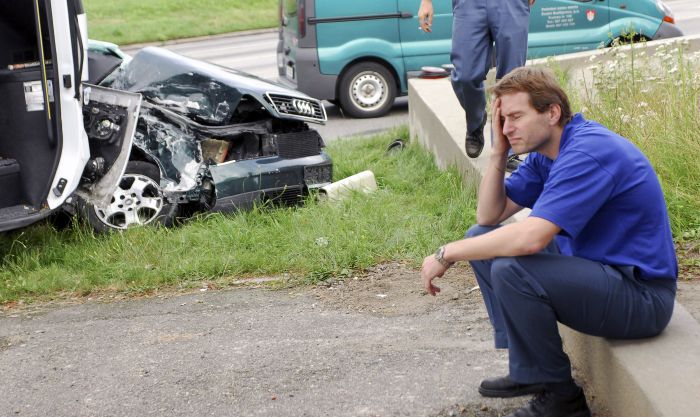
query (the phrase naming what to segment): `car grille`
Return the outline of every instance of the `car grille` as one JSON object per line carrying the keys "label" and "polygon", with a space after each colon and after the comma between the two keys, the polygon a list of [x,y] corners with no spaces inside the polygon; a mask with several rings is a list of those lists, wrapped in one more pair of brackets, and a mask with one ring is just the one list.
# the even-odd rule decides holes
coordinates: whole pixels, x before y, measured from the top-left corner
{"label": "car grille", "polygon": [[267,97],[270,102],[278,113],[282,116],[287,116],[292,118],[310,121],[325,122],[327,119],[325,111],[320,101],[314,99],[297,97],[274,93],[266,93]]}
{"label": "car grille", "polygon": [[305,197],[304,191],[301,187],[295,186],[291,186],[278,190],[267,190],[262,193],[261,198],[264,204],[271,204],[275,206],[292,206],[302,204]]}
{"label": "car grille", "polygon": [[286,133],[274,135],[277,143],[278,153],[279,157],[286,159],[292,159],[318,155],[321,151],[323,144],[322,139],[316,130],[308,130],[307,131]]}

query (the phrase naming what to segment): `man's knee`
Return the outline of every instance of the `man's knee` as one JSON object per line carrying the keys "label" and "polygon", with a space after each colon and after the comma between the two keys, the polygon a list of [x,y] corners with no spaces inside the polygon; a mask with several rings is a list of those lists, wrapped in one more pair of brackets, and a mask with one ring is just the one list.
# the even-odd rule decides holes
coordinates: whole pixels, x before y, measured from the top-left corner
{"label": "man's knee", "polygon": [[523,265],[523,261],[527,260],[532,257],[526,257],[516,256],[514,257],[505,257],[495,258],[491,264],[491,279],[494,292],[501,298],[509,298],[513,297],[518,298],[525,296],[531,296],[541,298],[546,298],[546,292],[540,281],[541,277],[534,276],[530,273],[528,268]]}
{"label": "man's knee", "polygon": [[509,292],[522,284],[522,278],[518,272],[519,266],[518,257],[500,257],[494,259],[491,265],[491,274],[494,290],[498,295],[503,294],[504,291]]}
{"label": "man's knee", "polygon": [[501,226],[484,226],[476,224],[474,224],[469,228],[465,234],[465,238],[470,238],[485,234],[489,232],[494,230]]}
{"label": "man's knee", "polygon": [[[472,90],[480,90],[481,87],[486,77],[480,73],[475,73],[473,69],[464,68],[460,71],[456,71],[456,76],[452,78],[452,82],[458,84],[461,88],[465,89],[466,88]],[[459,64],[455,64],[456,67]]]}

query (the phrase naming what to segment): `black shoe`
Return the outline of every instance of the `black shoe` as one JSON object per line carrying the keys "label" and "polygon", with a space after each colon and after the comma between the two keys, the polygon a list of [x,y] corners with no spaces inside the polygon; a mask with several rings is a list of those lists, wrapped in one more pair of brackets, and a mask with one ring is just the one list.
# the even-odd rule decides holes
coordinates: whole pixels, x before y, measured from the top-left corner
{"label": "black shoe", "polygon": [[549,391],[545,391],[537,395],[524,407],[505,417],[590,417],[591,415],[583,392],[579,387],[579,392],[573,396],[565,396]]}
{"label": "black shoe", "polygon": [[483,396],[488,397],[499,397],[503,398],[520,396],[530,394],[534,394],[542,392],[544,389],[544,384],[520,384],[513,381],[507,376],[503,377],[491,378],[482,381],[478,389],[479,393]]}
{"label": "black shoe", "polygon": [[513,154],[508,156],[506,167],[506,171],[511,173],[518,169],[522,161],[516,154]]}
{"label": "black shoe", "polygon": [[484,136],[483,132],[487,119],[487,117],[485,113],[482,123],[475,131],[471,132],[467,132],[465,140],[465,148],[467,155],[471,158],[477,158],[481,153],[483,149],[485,141],[484,140]]}

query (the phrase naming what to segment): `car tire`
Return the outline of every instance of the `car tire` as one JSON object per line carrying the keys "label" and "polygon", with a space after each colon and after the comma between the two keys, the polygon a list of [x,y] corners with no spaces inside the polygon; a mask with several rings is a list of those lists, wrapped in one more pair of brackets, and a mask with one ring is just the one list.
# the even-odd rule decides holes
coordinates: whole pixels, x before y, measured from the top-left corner
{"label": "car tire", "polygon": [[394,103],[397,92],[396,80],[392,73],[385,66],[375,62],[360,62],[352,66],[342,75],[339,85],[338,97],[341,108],[347,115],[357,118],[370,118],[382,116],[388,112]]}
{"label": "car tire", "polygon": [[172,226],[176,219],[179,206],[168,201],[160,185],[160,172],[157,166],[149,162],[137,161],[130,161],[127,166],[118,186],[113,195],[110,204],[102,207],[88,203],[84,205],[83,210],[89,224],[99,233],[125,229],[148,224],[157,224],[167,227]]}

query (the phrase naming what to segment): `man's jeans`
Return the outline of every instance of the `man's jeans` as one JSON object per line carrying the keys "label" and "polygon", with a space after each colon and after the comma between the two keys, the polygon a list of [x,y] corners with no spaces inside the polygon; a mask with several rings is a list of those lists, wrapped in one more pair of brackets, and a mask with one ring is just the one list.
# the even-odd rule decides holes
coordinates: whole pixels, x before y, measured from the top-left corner
{"label": "man's jeans", "polygon": [[[507,257],[471,262],[494,330],[496,347],[509,349],[510,378],[519,383],[540,383],[566,381],[571,377],[570,361],[563,350],[557,322],[586,334],[610,338],[623,339],[643,338],[657,335],[667,326],[672,314],[676,289],[676,279],[643,280],[635,277],[633,268],[611,266],[581,258],[560,254],[553,241],[544,251],[530,256]],[[466,234],[467,238],[487,233],[496,228],[475,225]]]}

